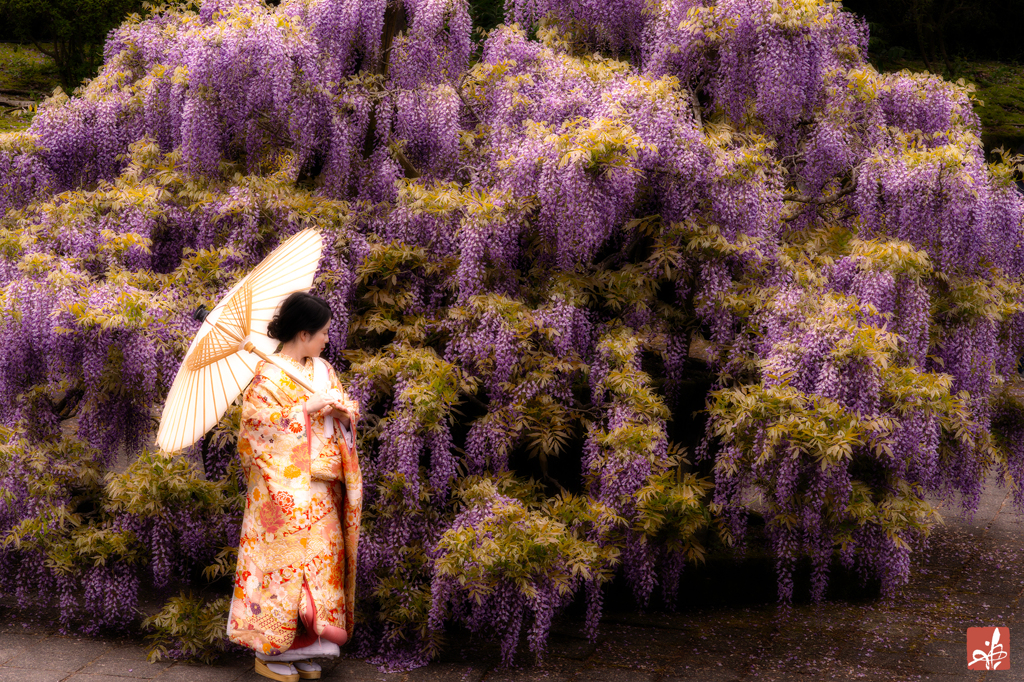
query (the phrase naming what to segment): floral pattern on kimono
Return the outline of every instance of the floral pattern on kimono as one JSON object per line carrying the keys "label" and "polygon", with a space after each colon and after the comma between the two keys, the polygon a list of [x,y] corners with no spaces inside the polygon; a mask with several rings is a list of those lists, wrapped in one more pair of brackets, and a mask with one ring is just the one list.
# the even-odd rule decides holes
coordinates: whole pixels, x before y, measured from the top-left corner
{"label": "floral pattern on kimono", "polygon": [[[325,436],[323,415],[307,415],[303,407],[309,394],[273,363],[258,362],[254,378],[244,394],[238,450],[248,485],[227,633],[230,640],[264,654],[275,655],[290,649],[296,637],[299,613],[312,597],[317,637],[329,624],[351,633],[353,624],[356,557],[361,509],[362,481],[355,447],[349,448],[338,429],[330,439]],[[309,358],[304,367],[278,354],[280,361],[291,364],[312,382],[314,362]],[[331,388],[342,388],[333,368],[327,367]]]}

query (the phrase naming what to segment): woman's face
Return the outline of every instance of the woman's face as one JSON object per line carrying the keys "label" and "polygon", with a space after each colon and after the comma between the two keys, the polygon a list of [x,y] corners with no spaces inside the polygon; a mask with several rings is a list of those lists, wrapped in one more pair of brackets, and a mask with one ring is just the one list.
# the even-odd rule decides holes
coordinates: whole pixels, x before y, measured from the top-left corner
{"label": "woman's face", "polygon": [[300,341],[305,337],[303,356],[315,357],[319,357],[329,340],[328,331],[330,324],[330,320],[319,330],[312,334],[305,332],[300,332]]}

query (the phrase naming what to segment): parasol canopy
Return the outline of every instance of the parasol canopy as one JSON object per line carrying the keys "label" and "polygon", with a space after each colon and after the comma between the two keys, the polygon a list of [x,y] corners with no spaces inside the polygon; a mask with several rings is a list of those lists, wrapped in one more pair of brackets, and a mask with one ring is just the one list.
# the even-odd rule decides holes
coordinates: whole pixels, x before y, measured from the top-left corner
{"label": "parasol canopy", "polygon": [[156,440],[157,446],[170,453],[193,444],[218,423],[229,406],[253,378],[257,362],[261,358],[280,367],[309,393],[316,391],[288,362],[278,362],[267,355],[276,349],[278,342],[267,337],[267,327],[282,300],[292,293],[307,290],[312,286],[323,248],[321,235],[314,229],[306,229],[294,235],[278,247],[251,272],[236,284],[208,314],[186,353],[165,402]]}

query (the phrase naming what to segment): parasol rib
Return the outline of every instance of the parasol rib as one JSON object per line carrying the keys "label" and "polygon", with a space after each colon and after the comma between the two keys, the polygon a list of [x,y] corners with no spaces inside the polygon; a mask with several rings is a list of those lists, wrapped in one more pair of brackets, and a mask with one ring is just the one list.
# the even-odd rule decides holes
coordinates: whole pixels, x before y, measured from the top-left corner
{"label": "parasol rib", "polygon": [[[173,432],[179,432],[187,426],[184,423],[188,416],[187,411],[183,409],[178,411],[176,418],[173,424]],[[192,394],[193,383],[195,378],[195,374],[190,374],[187,378],[186,382],[183,388],[182,396],[186,397],[184,403],[187,407],[189,403],[188,399]]]}

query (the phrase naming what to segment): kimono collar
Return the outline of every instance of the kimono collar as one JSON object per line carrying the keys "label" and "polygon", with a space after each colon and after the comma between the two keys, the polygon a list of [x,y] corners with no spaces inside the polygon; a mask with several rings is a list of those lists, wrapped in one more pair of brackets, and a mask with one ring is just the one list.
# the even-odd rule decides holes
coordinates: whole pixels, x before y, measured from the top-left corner
{"label": "kimono collar", "polygon": [[291,358],[280,353],[274,353],[273,355],[282,359],[301,369],[305,370],[309,368],[312,359],[311,357],[309,363],[302,364],[296,361]]}

